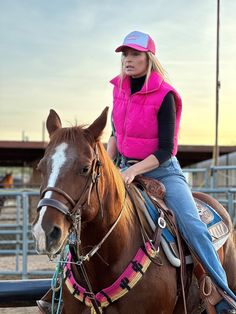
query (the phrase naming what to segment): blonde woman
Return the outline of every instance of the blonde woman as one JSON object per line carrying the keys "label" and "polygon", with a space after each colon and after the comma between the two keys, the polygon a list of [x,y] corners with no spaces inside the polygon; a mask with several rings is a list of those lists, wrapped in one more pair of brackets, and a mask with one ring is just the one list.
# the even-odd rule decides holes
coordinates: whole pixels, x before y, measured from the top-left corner
{"label": "blonde woman", "polygon": [[[221,265],[206,226],[200,219],[195,203],[176,156],[178,145],[178,137],[182,108],[181,98],[177,91],[169,84],[165,80],[164,72],[155,55],[156,51],[154,42],[149,35],[135,30],[126,36],[122,45],[117,48],[116,52],[122,52],[121,65],[121,74],[115,77],[111,82],[114,86],[113,93],[113,105],[112,118],[114,129],[108,143],[108,154],[114,159],[118,153],[120,157],[119,167],[123,168],[122,176],[126,184],[130,184],[136,176],[142,174],[159,180],[165,185],[166,189],[165,201],[168,207],[174,211],[179,228],[184,238],[199,258],[205,269],[215,283],[225,291],[232,299],[236,300],[234,293],[229,289],[225,272]],[[216,313],[236,313],[232,306],[222,299],[216,306]]]}

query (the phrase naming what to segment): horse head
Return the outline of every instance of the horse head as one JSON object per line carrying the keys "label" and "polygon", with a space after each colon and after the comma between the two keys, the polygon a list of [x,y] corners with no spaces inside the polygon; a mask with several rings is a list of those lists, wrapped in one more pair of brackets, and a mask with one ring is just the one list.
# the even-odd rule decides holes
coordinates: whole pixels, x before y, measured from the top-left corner
{"label": "horse head", "polygon": [[38,169],[41,173],[42,177],[42,183],[40,191],[40,201],[38,205],[38,213],[33,225],[32,231],[36,241],[37,249],[39,253],[45,253],[51,256],[60,252],[67,240],[70,233],[77,225],[81,221],[84,223],[92,221],[99,215],[100,206],[98,201],[103,192],[100,184],[98,188],[98,180],[100,176],[101,166],[101,162],[98,156],[97,147],[99,139],[106,124],[108,108],[105,108],[101,115],[87,128],[79,126],[67,128],[62,128],[60,117],[54,110],[50,110],[46,124],[50,140],[45,152],[44,156],[38,165]]}
{"label": "horse head", "polygon": [[0,180],[0,187],[7,189],[8,188],[12,188],[13,186],[13,176],[12,172],[7,173],[9,172],[7,172],[4,177]]}

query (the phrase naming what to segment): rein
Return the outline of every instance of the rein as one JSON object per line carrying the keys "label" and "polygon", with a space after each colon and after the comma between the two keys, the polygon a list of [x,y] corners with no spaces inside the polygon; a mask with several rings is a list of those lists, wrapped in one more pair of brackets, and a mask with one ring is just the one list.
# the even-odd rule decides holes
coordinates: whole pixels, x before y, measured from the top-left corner
{"label": "rein", "polygon": [[109,230],[98,244],[93,247],[85,256],[80,255],[76,257],[79,259],[78,264],[82,263],[85,261],[89,261],[92,256],[100,249],[102,245],[106,240],[115,228],[120,220],[121,217],[124,210],[125,206],[124,206],[127,194],[125,191],[125,195],[121,209],[118,216],[114,222]]}
{"label": "rein", "polygon": [[[92,256],[99,250],[102,245],[112,232],[119,222],[125,207],[124,204],[125,204],[126,196],[126,192],[125,190],[125,195],[123,203],[119,214],[117,218],[109,230],[99,243],[95,246],[84,256],[79,254],[77,245],[76,244],[77,238],[78,237],[74,236],[75,241],[69,243],[70,252],[75,264],[79,266],[78,269],[80,275],[84,281],[86,288],[87,292],[86,293],[89,298],[90,299],[94,309],[95,313],[99,314],[103,313],[100,310],[98,303],[96,299],[96,296],[92,290],[92,287],[88,276],[84,265],[84,261],[89,261]],[[80,240],[80,235],[79,238]]]}

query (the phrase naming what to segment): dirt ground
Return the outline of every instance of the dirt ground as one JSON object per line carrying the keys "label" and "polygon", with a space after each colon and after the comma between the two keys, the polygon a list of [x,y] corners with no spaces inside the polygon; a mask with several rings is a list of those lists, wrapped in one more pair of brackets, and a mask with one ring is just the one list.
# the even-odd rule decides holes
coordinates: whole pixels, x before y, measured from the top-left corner
{"label": "dirt ground", "polygon": [[[53,273],[56,264],[49,261],[48,257],[44,255],[28,255],[27,269],[29,272],[36,271],[50,271]],[[4,225],[13,224],[17,223],[16,218],[16,209],[14,205],[15,201],[11,199],[6,201],[6,206],[1,210],[0,215],[0,223],[2,226],[2,230]],[[0,255],[0,272],[7,272],[16,271],[16,256],[8,256]],[[39,312],[37,307],[23,307],[19,308],[0,308],[0,314],[34,314],[32,313],[38,314]],[[21,279],[21,276],[11,275],[1,275],[0,280],[8,280]],[[29,278],[51,278],[52,275],[39,276],[33,275]],[[19,268],[18,271],[22,270],[22,256],[19,256],[19,260],[18,264]],[[0,240],[13,240],[8,238],[9,236],[1,234],[0,236]],[[1,249],[6,249],[6,247],[1,246]],[[22,223],[21,219],[19,223]],[[22,214],[19,215],[22,217]],[[11,247],[7,248],[10,249]]]}
{"label": "dirt ground", "polygon": [[[52,273],[54,269],[56,264],[49,261],[48,257],[43,255],[29,255],[28,258],[28,268],[27,266],[28,271],[50,271],[51,269]],[[0,261],[0,271],[15,271],[16,263],[16,257],[12,256],[1,256]],[[23,269],[22,268],[22,256],[19,256],[19,270]],[[0,276],[0,280],[2,279],[6,280],[7,279],[13,279],[8,276],[4,276]]]}
{"label": "dirt ground", "polygon": [[[49,262],[47,256],[33,255],[32,256],[28,256],[28,269],[29,271],[40,270],[50,270],[53,272],[55,265],[54,263]],[[0,308],[0,314],[39,314],[37,307],[22,307],[20,308]],[[16,270],[14,269],[15,265],[15,257],[11,256],[7,256],[5,257],[1,256],[0,261],[0,270],[3,271]],[[21,278],[5,276],[0,276],[0,280],[17,279],[21,279]],[[47,277],[50,278],[49,274]],[[20,258],[20,263],[21,261],[21,256]]]}
{"label": "dirt ground", "polygon": [[37,308],[38,307],[30,307],[26,308],[0,308],[0,314],[14,314],[12,313],[17,314],[39,314],[39,312]]}

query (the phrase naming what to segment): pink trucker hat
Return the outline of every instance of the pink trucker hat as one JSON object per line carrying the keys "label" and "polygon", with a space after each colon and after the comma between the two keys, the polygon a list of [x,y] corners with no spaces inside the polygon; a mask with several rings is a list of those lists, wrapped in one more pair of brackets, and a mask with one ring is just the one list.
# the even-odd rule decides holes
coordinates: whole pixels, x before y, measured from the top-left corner
{"label": "pink trucker hat", "polygon": [[125,47],[129,47],[139,51],[149,52],[147,51],[151,51],[154,55],[156,50],[155,48],[155,44],[151,37],[147,34],[138,31],[134,31],[130,33],[124,38],[123,44],[116,49],[115,52],[122,52]]}

